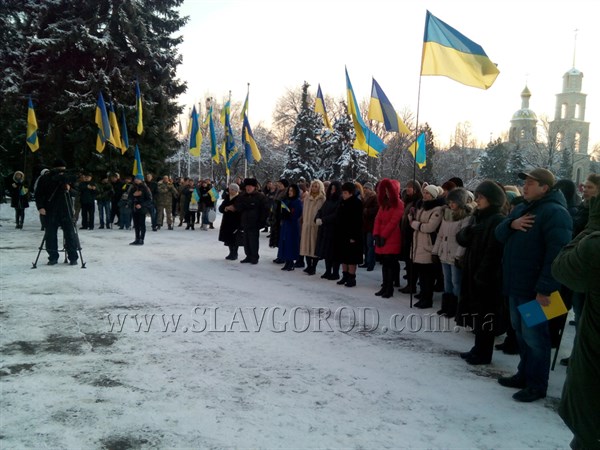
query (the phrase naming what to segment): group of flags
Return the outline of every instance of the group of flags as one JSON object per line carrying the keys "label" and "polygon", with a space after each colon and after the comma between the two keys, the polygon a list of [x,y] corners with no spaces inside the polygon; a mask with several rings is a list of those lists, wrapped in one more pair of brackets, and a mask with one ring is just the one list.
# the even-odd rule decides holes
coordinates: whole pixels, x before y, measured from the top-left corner
{"label": "group of flags", "polygon": [[[228,175],[231,168],[238,159],[241,153],[236,144],[231,122],[231,100],[229,99],[224,105],[220,114],[220,121],[223,126],[224,133],[222,142],[217,142],[216,130],[214,120],[215,111],[213,109],[212,101],[207,107],[207,114],[203,124],[207,127],[210,140],[211,156],[212,160],[218,164],[223,160]],[[253,134],[248,117],[248,113],[249,93],[247,93],[240,116],[243,125],[241,134],[242,146],[245,158],[248,163],[257,162],[261,160],[261,154]],[[192,156],[199,157],[201,152],[202,136],[199,114],[195,105],[192,108],[188,126],[189,144],[189,151]]]}
{"label": "group of flags", "polygon": [[[426,15],[420,76],[437,75],[445,76],[468,86],[487,89],[493,84],[499,73],[498,68],[488,57],[482,47],[427,11]],[[100,91],[96,105],[95,122],[98,127],[96,150],[103,153],[107,141],[124,154],[129,146],[129,142],[124,110],[121,111],[121,133],[113,104],[109,102],[107,106]],[[382,140],[369,129],[362,118],[350,79],[346,68],[347,111],[352,119],[356,136],[353,148],[366,152],[369,157],[377,157],[386,147]],[[217,164],[223,156],[227,173],[240,154],[235,144],[230,118],[230,99],[221,112],[221,119],[224,129],[224,138],[222,144],[217,143],[213,117],[212,103],[207,114],[208,127],[211,141],[211,156]],[[410,131],[398,115],[377,81],[373,77],[368,119],[383,123],[386,131],[410,135]],[[262,159],[248,119],[248,91],[240,117],[243,123],[241,137],[246,162],[251,163]],[[193,106],[188,129],[190,155],[200,156],[202,137],[198,110]],[[39,149],[38,127],[33,104],[30,97],[28,104],[26,142],[33,153]],[[426,165],[425,147],[426,139],[422,132],[408,148],[420,168]],[[319,84],[315,102],[315,111],[323,117],[324,126],[332,130],[321,88]],[[137,135],[143,134],[143,121],[142,98],[139,84],[136,80],[135,87],[136,103]],[[139,148],[136,144],[133,174],[138,177],[143,177]]]}
{"label": "group of flags", "polygon": [[[443,75],[468,86],[487,89],[493,84],[499,73],[495,64],[489,59],[481,46],[472,41],[456,30],[427,11],[426,16],[421,67],[421,75]],[[352,119],[356,136],[353,148],[364,151],[371,157],[376,157],[386,148],[381,139],[366,126],[360,112],[348,73],[346,68],[347,111]],[[373,78],[368,118],[384,124],[386,131],[409,135],[410,131],[396,112],[391,103],[376,80]],[[426,136],[422,132],[408,148],[420,169],[426,165]],[[315,104],[315,112],[320,113],[327,128],[332,129],[326,110],[324,98],[319,84]]]}

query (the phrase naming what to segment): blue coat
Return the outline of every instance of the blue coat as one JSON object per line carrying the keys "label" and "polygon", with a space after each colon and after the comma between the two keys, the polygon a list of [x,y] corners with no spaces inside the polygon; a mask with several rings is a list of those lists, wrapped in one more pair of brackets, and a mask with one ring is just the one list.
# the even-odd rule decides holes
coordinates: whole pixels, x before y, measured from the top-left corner
{"label": "blue coat", "polygon": [[278,258],[287,261],[294,261],[299,259],[300,243],[300,226],[299,219],[302,217],[303,205],[301,200],[297,198],[286,198],[281,202],[286,205],[289,210],[282,208],[282,215],[278,249]]}
{"label": "blue coat", "polygon": [[[566,202],[563,194],[559,191],[553,190],[546,194],[542,199],[532,202],[525,202],[517,206],[506,219],[499,224],[495,231],[496,238],[504,245],[503,258],[503,290],[505,295],[534,300],[537,293],[548,295],[560,288],[560,283],[553,278],[551,272],[551,266],[553,261],[563,247],[570,242],[572,234],[572,219],[566,208]],[[527,232],[517,231],[510,227],[512,221],[528,213],[535,215],[533,226]]]}

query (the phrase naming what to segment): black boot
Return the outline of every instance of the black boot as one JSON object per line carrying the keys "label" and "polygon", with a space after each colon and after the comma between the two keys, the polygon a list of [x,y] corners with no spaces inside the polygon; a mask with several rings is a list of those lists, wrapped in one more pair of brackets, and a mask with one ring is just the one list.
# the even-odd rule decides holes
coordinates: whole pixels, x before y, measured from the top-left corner
{"label": "black boot", "polygon": [[337,282],[338,285],[342,285],[346,283],[348,279],[349,273],[345,271],[343,271],[342,274],[342,278],[338,281]]}
{"label": "black boot", "polygon": [[395,279],[398,274],[396,267],[392,263],[392,265],[384,267],[384,269],[382,272],[384,276],[384,280],[383,287],[384,291],[381,296],[383,298],[389,298],[393,297],[394,287],[395,283]]}
{"label": "black boot", "polygon": [[439,315],[448,315],[450,311],[449,304],[453,295],[449,293],[443,293],[442,296],[441,305],[441,309],[437,311],[438,316]]}
{"label": "black boot", "polygon": [[309,275],[314,275],[316,272],[316,268],[318,260],[317,258],[308,258],[308,266],[306,270],[304,271]]}
{"label": "black boot", "polygon": [[280,269],[282,270],[285,271],[293,271],[294,269],[294,262],[292,261],[286,261],[284,266]]}
{"label": "black boot", "polygon": [[458,305],[458,297],[452,294],[451,294],[447,304],[446,315],[449,319],[455,317],[457,311]]}
{"label": "black boot", "polygon": [[345,284],[346,287],[355,287],[356,285],[356,275],[354,274],[350,274],[348,273],[347,277],[348,277]]}
{"label": "black boot", "polygon": [[294,267],[297,268],[304,268],[305,266],[304,260],[304,256],[300,256],[298,260],[295,263]]}
{"label": "black boot", "polygon": [[224,259],[231,260],[237,260],[238,256],[238,251],[237,247],[233,246],[229,246],[229,255]]}

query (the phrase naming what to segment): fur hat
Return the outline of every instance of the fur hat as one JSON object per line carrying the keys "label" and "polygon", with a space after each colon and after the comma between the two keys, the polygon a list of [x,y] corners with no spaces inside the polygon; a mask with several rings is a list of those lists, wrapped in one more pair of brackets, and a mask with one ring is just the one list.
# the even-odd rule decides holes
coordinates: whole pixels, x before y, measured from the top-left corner
{"label": "fur hat", "polygon": [[438,187],[432,184],[428,184],[423,190],[427,192],[435,199],[440,195],[440,190],[439,192]]}
{"label": "fur hat", "polygon": [[52,166],[53,168],[66,167],[66,162],[62,159],[55,159]]}
{"label": "fur hat", "polygon": [[258,181],[255,179],[257,178],[246,178],[243,183],[245,187],[246,186],[251,186],[258,187]]}
{"label": "fur hat", "polygon": [[463,188],[455,188],[448,193],[447,198],[448,203],[451,201],[457,204],[461,208],[465,208],[465,207],[469,201],[468,191]]}
{"label": "fur hat", "polygon": [[475,193],[484,196],[492,206],[496,206],[500,207],[504,205],[506,201],[506,196],[503,189],[495,182],[491,180],[485,180],[476,187]]}

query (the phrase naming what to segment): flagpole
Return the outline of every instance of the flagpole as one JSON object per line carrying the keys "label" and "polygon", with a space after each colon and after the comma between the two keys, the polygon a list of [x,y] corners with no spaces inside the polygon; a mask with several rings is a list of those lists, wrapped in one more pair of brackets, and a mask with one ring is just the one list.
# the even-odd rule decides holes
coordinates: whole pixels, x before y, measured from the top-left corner
{"label": "flagpole", "polygon": [[[226,180],[226,184],[227,188],[229,186],[230,178],[230,174],[228,162],[227,141],[226,139],[225,146],[225,158]],[[229,90],[229,99],[230,111],[229,115],[230,115],[229,119],[231,122],[231,90]],[[229,132],[229,129],[226,129],[225,130],[225,136],[227,136]],[[225,124],[225,127],[227,128],[227,124]]]}
{"label": "flagpole", "polygon": [[[245,148],[244,150],[244,178],[247,178],[247,161]],[[248,81],[247,86],[247,94],[246,99],[249,99],[249,88],[250,84]],[[249,102],[248,100],[248,105],[246,105],[247,110],[246,108],[245,114],[247,117],[248,113],[249,106]],[[244,129],[243,128],[242,133],[244,133]]]}

